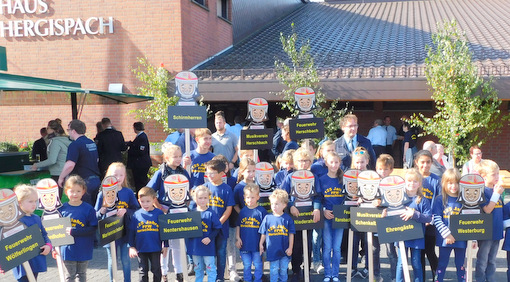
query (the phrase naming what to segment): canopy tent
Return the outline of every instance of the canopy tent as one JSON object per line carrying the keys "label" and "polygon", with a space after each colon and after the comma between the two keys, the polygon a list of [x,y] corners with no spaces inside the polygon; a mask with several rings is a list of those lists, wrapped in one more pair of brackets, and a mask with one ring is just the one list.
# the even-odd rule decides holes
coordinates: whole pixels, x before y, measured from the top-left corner
{"label": "canopy tent", "polygon": [[[79,83],[33,77],[0,73],[0,90],[5,91],[32,91],[55,92],[65,92],[71,94],[72,118],[77,120],[78,116],[78,106],[76,93],[92,94],[114,100],[118,102],[127,104],[153,100],[153,97],[136,95],[124,93],[118,93],[81,88],[81,84]],[[81,106],[83,108],[83,102]]]}

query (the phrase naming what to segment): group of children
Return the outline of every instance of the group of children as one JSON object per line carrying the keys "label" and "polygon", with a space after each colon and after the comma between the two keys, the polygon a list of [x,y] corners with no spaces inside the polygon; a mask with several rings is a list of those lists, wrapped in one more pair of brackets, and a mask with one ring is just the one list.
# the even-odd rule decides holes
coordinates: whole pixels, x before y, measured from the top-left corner
{"label": "group of children", "polygon": [[[113,163],[106,174],[116,177],[123,187],[117,193],[118,201],[116,215],[126,217],[127,235],[115,242],[123,267],[124,281],[130,281],[130,268],[129,257],[138,257],[140,281],[148,281],[149,270],[153,273],[154,281],[165,281],[168,268],[168,254],[171,250],[177,280],[182,282],[184,269],[179,260],[181,249],[176,240],[162,241],[159,236],[158,216],[176,209],[195,210],[201,213],[203,236],[185,240],[189,263],[193,265],[196,281],[203,281],[206,273],[208,281],[223,281],[228,256],[231,279],[235,272],[235,259],[240,257],[243,262],[243,281],[263,281],[263,259],[269,262],[270,281],[287,281],[288,266],[291,262],[294,280],[302,280],[301,268],[303,261],[302,232],[296,232],[293,217],[299,215],[291,189],[292,172],[299,170],[310,170],[314,174],[316,195],[312,197],[314,221],[319,221],[321,210],[324,215],[324,229],[320,232],[323,240],[314,240],[310,249],[318,248],[319,258],[313,251],[314,261],[322,261],[325,282],[339,281],[339,267],[346,250],[342,243],[346,230],[333,228],[333,207],[348,201],[357,201],[356,196],[347,200],[343,179],[342,160],[335,151],[335,144],[330,141],[323,142],[316,159],[308,148],[287,151],[282,156],[278,173],[270,181],[276,184],[268,195],[271,213],[259,205],[262,189],[255,181],[256,161],[246,155],[241,159],[236,180],[231,177],[225,160],[209,152],[211,134],[208,129],[197,129],[196,133],[197,149],[185,158],[177,145],[164,144],[164,162],[147,185],[138,192],[138,202],[131,189],[127,188],[125,167],[120,163]],[[415,220],[423,225],[425,238],[405,241],[405,247],[409,249],[414,281],[425,281],[425,254],[428,258],[435,281],[443,281],[451,250],[455,252],[458,281],[463,281],[465,277],[464,261],[467,245],[465,241],[456,241],[449,229],[449,217],[460,212],[458,200],[460,174],[456,169],[448,169],[441,179],[430,172],[433,156],[427,151],[418,151],[414,159],[414,168],[405,171],[406,194],[410,200],[401,216],[402,220]],[[60,247],[68,281],[86,281],[87,263],[91,258],[98,221],[110,213],[103,205],[102,192],[98,196],[95,209],[80,199],[86,191],[85,182],[78,176],[70,176],[65,183],[64,191],[70,200],[59,209],[62,216],[71,217],[72,227],[69,232],[75,239],[75,244]],[[481,205],[484,212],[493,214],[493,240],[478,241],[479,249],[476,262],[476,281],[494,281],[495,259],[503,232],[503,219],[510,223],[510,205],[503,206],[502,195],[503,189],[499,182],[499,168],[493,161],[485,160],[480,163],[478,171],[485,180],[485,196],[487,201]],[[192,199],[175,202],[164,187],[164,180],[172,174],[183,174],[189,179]],[[21,208],[27,214],[22,220],[26,225],[41,224],[33,214],[38,195],[32,187],[22,186],[15,189]],[[359,241],[367,253],[366,233],[354,233],[352,276],[367,277],[368,268],[357,270]],[[392,279],[403,281],[402,261],[393,244],[385,244],[391,265]],[[353,151],[351,169],[368,170],[369,155],[365,148],[359,147]],[[394,162],[390,155],[383,154],[377,159],[375,169],[382,179],[392,174]],[[374,272],[377,282],[381,280],[379,257],[380,245],[374,233]],[[46,271],[45,261],[35,257],[31,262],[40,267],[32,267],[37,272]],[[46,236],[47,244],[42,248],[41,255],[47,255],[52,247]],[[192,166],[191,176],[184,170],[181,163]],[[19,268],[15,278],[23,279],[23,272]],[[510,251],[510,243],[505,240],[504,249]],[[237,247],[238,251],[228,248],[227,242]],[[439,246],[439,259],[435,253],[435,246]],[[109,260],[110,278],[112,273]]]}

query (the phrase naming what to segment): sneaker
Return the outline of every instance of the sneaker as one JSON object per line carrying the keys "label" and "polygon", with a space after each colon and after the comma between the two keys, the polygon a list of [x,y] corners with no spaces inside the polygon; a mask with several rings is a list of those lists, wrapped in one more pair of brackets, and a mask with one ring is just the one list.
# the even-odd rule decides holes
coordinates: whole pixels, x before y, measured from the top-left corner
{"label": "sneaker", "polygon": [[184,282],[183,278],[183,274],[181,273],[177,273],[176,276],[176,282]]}
{"label": "sneaker", "polygon": [[167,275],[162,275],[162,280],[160,281],[164,282],[168,282],[168,278]]}
{"label": "sneaker", "polygon": [[361,278],[365,279],[366,278],[369,276],[369,273],[367,269],[365,268],[360,271],[359,272],[361,276]]}
{"label": "sneaker", "polygon": [[321,274],[324,273],[324,269],[323,265],[319,263],[316,269],[315,269],[317,274]]}
{"label": "sneaker", "polygon": [[333,277],[332,280],[334,282],[338,282],[341,280],[337,277]]}
{"label": "sneaker", "polygon": [[359,270],[353,269],[351,272],[351,278],[356,278],[354,277],[359,276],[361,278],[363,278],[361,272]]}
{"label": "sneaker", "polygon": [[193,276],[195,275],[194,266],[193,264],[188,264],[187,268],[188,274],[188,276]]}
{"label": "sneaker", "polygon": [[331,282],[332,280],[332,278],[330,277],[325,277],[323,280],[323,282]]}
{"label": "sneaker", "polygon": [[229,279],[230,281],[239,282],[241,279],[236,272],[230,272],[230,277]]}
{"label": "sneaker", "polygon": [[380,276],[376,276],[374,280],[376,282],[382,282],[385,280],[381,277],[383,276],[378,275]]}

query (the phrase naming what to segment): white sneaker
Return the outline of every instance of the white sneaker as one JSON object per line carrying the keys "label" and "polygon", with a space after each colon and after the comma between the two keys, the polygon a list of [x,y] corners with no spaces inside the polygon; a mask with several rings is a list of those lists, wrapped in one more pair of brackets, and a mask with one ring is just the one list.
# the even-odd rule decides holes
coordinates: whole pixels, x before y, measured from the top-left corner
{"label": "white sneaker", "polygon": [[317,274],[321,274],[324,273],[324,268],[322,264],[317,264],[319,265],[315,268],[317,269],[315,269]]}
{"label": "white sneaker", "polygon": [[230,276],[229,280],[232,281],[237,282],[241,281],[241,279],[236,272],[230,272]]}

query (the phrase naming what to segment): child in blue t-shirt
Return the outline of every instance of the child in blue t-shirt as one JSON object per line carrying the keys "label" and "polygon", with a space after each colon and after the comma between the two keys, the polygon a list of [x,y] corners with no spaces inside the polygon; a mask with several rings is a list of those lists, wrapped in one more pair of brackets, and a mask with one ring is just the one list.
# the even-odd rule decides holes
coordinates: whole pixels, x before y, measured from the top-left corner
{"label": "child in blue t-shirt", "polygon": [[210,181],[203,185],[210,189],[211,195],[209,206],[219,217],[219,219],[222,224],[222,229],[216,238],[215,244],[216,249],[217,271],[217,280],[224,280],[224,273],[226,265],[226,254],[227,242],[229,234],[229,218],[232,212],[233,207],[235,204],[232,188],[223,182],[223,177],[225,169],[225,163],[219,160],[211,160],[205,164],[206,173]]}
{"label": "child in blue t-shirt", "polygon": [[210,190],[206,187],[201,185],[194,189],[192,195],[196,205],[196,210],[200,211],[201,215],[203,231],[202,237],[190,238],[186,241],[187,250],[189,255],[193,256],[195,275],[195,281],[199,282],[203,281],[204,275],[204,270],[207,274],[208,280],[210,282],[215,282],[217,274],[216,269],[215,254],[216,256],[215,239],[221,229],[221,223],[216,213],[209,207],[208,208],[209,199],[212,195]]}
{"label": "child in blue t-shirt", "polygon": [[342,205],[344,201],[344,195],[342,192],[342,177],[343,173],[340,168],[341,160],[339,156],[334,152],[330,152],[323,156],[328,172],[319,178],[320,186],[320,196],[324,210],[324,218],[325,216],[323,234],[323,255],[324,277],[324,282],[335,281],[339,281],[339,268],[341,257],[341,246],[343,235],[343,229],[333,229],[332,225],[334,217],[333,212],[333,207],[336,205]]}
{"label": "child in blue t-shirt", "polygon": [[[134,192],[129,188],[127,188],[126,173],[126,168],[124,164],[120,162],[115,162],[110,165],[105,176],[114,176],[117,180],[121,188],[117,193],[116,214],[111,214],[120,217],[124,217],[124,226],[129,226],[131,217],[136,210],[140,208],[139,204],[136,199]],[[123,272],[125,282],[131,281],[131,267],[129,255],[128,238],[128,233],[121,238],[116,240],[116,253],[120,256]],[[110,216],[106,207],[103,207],[103,191],[99,192],[95,207],[96,212],[98,219],[103,219]],[[112,263],[112,259],[110,247],[110,243],[104,246],[107,252],[108,264],[108,269],[110,277],[110,281],[113,281]]]}
{"label": "child in blue t-shirt", "polygon": [[443,281],[452,249],[455,253],[455,262],[458,281],[464,281],[465,277],[465,270],[463,266],[465,258],[466,249],[467,245],[466,241],[456,241],[452,235],[449,226],[450,216],[459,214],[462,206],[461,202],[457,202],[459,191],[460,174],[457,169],[447,169],[442,176],[442,195],[437,196],[432,210],[433,216],[433,220],[436,230],[436,244],[439,248],[439,255],[436,281]]}
{"label": "child in blue t-shirt", "polygon": [[[422,184],[423,178],[417,169],[410,169],[406,171],[404,178],[406,185],[406,194],[412,200],[407,205],[405,212],[399,216],[405,221],[412,219],[422,224],[423,230],[425,230],[425,225],[430,223],[432,219],[430,204],[429,200],[424,197],[422,191],[423,189]],[[424,281],[421,260],[421,253],[425,246],[425,241],[424,237],[419,239],[404,241],[405,247],[411,249],[411,262],[413,269],[414,281]],[[402,262],[401,256],[399,254],[396,273],[396,281],[404,281]]]}
{"label": "child in blue t-shirt", "polygon": [[[16,194],[20,209],[26,214],[18,220],[21,222],[27,227],[37,224],[42,234],[45,244],[41,248],[41,254],[28,261],[36,280],[39,272],[46,272],[47,268],[46,259],[45,255],[48,255],[51,250],[52,246],[45,230],[42,225],[41,218],[37,215],[33,214],[37,206],[38,200],[38,195],[36,190],[33,186],[25,185],[19,185],[14,188],[15,195]],[[23,266],[19,265],[13,269],[14,278],[20,281],[29,281]]]}
{"label": "child in blue t-shirt", "polygon": [[255,268],[254,275],[254,281],[259,282],[261,281],[263,273],[263,264],[259,249],[260,235],[258,232],[262,221],[267,214],[267,211],[262,207],[258,205],[259,195],[260,190],[257,184],[253,183],[249,183],[244,188],[244,201],[246,204],[241,210],[237,221],[236,234],[236,245],[240,250],[244,270],[243,273],[243,277],[244,281],[252,282],[251,265],[252,267],[252,262]]}
{"label": "child in blue t-shirt", "polygon": [[264,243],[266,243],[266,255],[267,259],[270,263],[270,281],[287,281],[288,277],[287,271],[294,244],[294,235],[296,232],[293,220],[290,215],[286,214],[283,212],[288,203],[288,193],[284,190],[280,189],[276,189],[269,198],[271,203],[272,214],[265,216],[260,226],[259,231],[261,235],[259,245],[259,251],[261,255],[264,250]]}
{"label": "child in blue t-shirt", "polygon": [[190,156],[185,156],[184,161],[185,165],[191,165],[191,171],[190,186],[195,187],[199,185],[204,184],[205,168],[205,164],[213,158],[216,155],[212,153],[211,154],[210,149],[212,142],[212,134],[210,130],[206,128],[195,129],[195,139],[197,143],[197,148],[190,152]]}
{"label": "child in blue t-shirt", "polygon": [[475,272],[476,281],[495,281],[496,259],[500,241],[503,237],[503,200],[501,196],[504,191],[499,178],[499,167],[493,160],[482,160],[477,167],[477,171],[485,179],[485,185],[484,194],[486,199],[486,203],[480,205],[486,214],[492,214],[493,218],[492,240],[478,240],[478,248]]}
{"label": "child in blue t-shirt", "polygon": [[74,244],[68,245],[60,246],[61,254],[65,268],[66,281],[73,281],[77,279],[80,281],[86,281],[86,272],[88,263],[92,258],[94,246],[94,240],[98,223],[95,210],[90,204],[82,201],[82,198],[85,194],[87,189],[86,182],[80,176],[74,175],[66,180],[64,187],[64,192],[70,200],[58,209],[63,217],[70,217],[72,227],[68,231],[70,235],[74,237]]}
{"label": "child in blue t-shirt", "polygon": [[139,273],[140,281],[148,281],[149,263],[153,276],[153,281],[161,281],[162,277],[161,271],[160,258],[161,253],[166,256],[168,241],[164,241],[164,247],[162,247],[162,241],[160,237],[158,221],[158,217],[164,213],[159,209],[154,207],[154,203],[156,198],[156,193],[151,187],[142,187],[138,193],[138,198],[141,208],[134,213],[131,222],[129,230],[129,246],[130,244],[129,254],[131,258],[137,257],[139,265]]}

